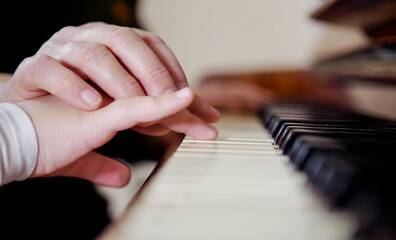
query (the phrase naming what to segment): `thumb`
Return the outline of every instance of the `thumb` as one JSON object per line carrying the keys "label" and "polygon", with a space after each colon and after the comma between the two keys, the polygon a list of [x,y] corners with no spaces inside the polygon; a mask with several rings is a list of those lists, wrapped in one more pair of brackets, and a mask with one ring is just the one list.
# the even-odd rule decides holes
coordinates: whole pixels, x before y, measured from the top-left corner
{"label": "thumb", "polygon": [[193,100],[194,94],[190,88],[184,88],[175,93],[167,94],[159,97],[145,96],[141,96],[118,100],[103,108],[88,114],[88,122],[94,126],[95,132],[99,129],[104,129],[110,131],[119,131],[128,129],[140,123],[155,122],[179,112],[189,106]]}

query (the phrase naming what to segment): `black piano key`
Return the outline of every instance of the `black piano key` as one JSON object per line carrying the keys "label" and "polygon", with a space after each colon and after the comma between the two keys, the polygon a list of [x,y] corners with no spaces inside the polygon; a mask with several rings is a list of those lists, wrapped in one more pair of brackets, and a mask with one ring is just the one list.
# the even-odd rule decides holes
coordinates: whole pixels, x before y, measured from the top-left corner
{"label": "black piano key", "polygon": [[346,121],[345,122],[336,124],[332,124],[328,123],[327,124],[317,123],[302,123],[288,122],[284,123],[274,138],[274,142],[278,144],[282,140],[280,139],[284,138],[290,128],[288,127],[301,127],[299,128],[315,127],[324,129],[343,128],[362,129],[366,129],[363,131],[372,131],[369,129],[374,129],[374,131],[386,131],[390,132],[396,130],[396,127],[385,123],[381,124],[363,124],[354,122],[350,122]]}
{"label": "black piano key", "polygon": [[396,169],[396,164],[393,156],[396,145],[396,122],[386,120],[358,114],[353,112],[326,107],[297,104],[277,104],[264,107],[260,114],[263,124],[267,127],[284,154],[288,154],[291,162],[308,177],[310,183],[321,193],[332,207],[342,207],[355,210],[360,220],[360,226],[356,236],[370,236],[377,240],[379,233],[385,233],[391,236],[396,236],[396,198],[393,193],[393,184],[396,180],[392,177]]}
{"label": "black piano key", "polygon": [[396,127],[395,123],[354,113],[343,111],[336,111],[332,109],[326,108],[317,108],[308,110],[306,109],[302,110],[298,109],[296,112],[294,108],[291,112],[288,108],[278,107],[274,110],[272,106],[268,108],[264,111],[267,117],[266,120],[263,120],[265,126],[270,130],[271,134],[275,137],[280,130],[279,128],[282,128],[283,124],[289,121],[294,121],[294,123],[305,124],[309,123],[312,124],[324,124],[322,125],[331,124],[340,124],[345,125],[345,124],[353,126],[354,124],[359,125],[363,124],[367,124],[379,126],[383,125]]}
{"label": "black piano key", "polygon": [[350,159],[357,156],[343,152],[331,152],[321,150],[323,151],[314,151],[309,158],[304,169],[312,185],[318,188],[329,204],[333,207],[337,206],[338,207],[344,205],[347,200],[347,196],[358,180],[359,173],[359,169],[348,161],[345,161],[345,158]]}
{"label": "black piano key", "polygon": [[311,129],[292,129],[279,147],[280,147],[284,154],[288,154],[291,149],[291,148],[298,137],[305,135],[324,136],[334,137],[338,138],[343,137],[354,138],[358,139],[367,136],[373,137],[379,139],[386,136],[387,135],[376,132],[363,132],[347,130],[335,130],[331,131]]}
{"label": "black piano key", "polygon": [[367,124],[365,125],[374,124],[380,124],[379,120],[374,120],[370,118],[364,118],[356,116],[357,117],[326,117],[328,118],[315,116],[313,117],[280,117],[272,120],[268,127],[273,138],[280,130],[285,123],[293,122],[297,123],[316,124],[320,124],[324,125],[328,124],[337,125],[347,124],[350,125],[358,125]]}
{"label": "black piano key", "polygon": [[395,135],[396,134],[396,130],[394,129],[375,128],[355,127],[350,127],[344,126],[346,127],[323,126],[317,127],[319,126],[288,126],[285,130],[283,135],[278,138],[275,142],[282,150],[286,144],[285,141],[292,141],[291,135],[293,130],[308,130],[328,132],[328,134],[334,133],[338,133],[341,135],[345,133],[346,134],[351,133],[359,133],[364,134],[368,136],[375,135],[384,136],[391,135]]}
{"label": "black piano key", "polygon": [[335,124],[336,123],[341,124],[347,120],[343,119],[323,119],[305,118],[302,117],[300,118],[295,117],[296,118],[279,118],[271,122],[268,128],[269,128],[272,137],[273,136],[274,137],[280,130],[285,123],[293,122],[294,123],[303,123],[308,124],[306,123],[324,124],[331,123]]}
{"label": "black piano key", "polygon": [[308,157],[310,156],[312,148],[318,149],[322,148],[325,149],[329,149],[333,151],[346,149],[346,146],[341,143],[334,138],[327,138],[320,136],[313,136],[307,135],[302,137],[298,138],[292,147],[289,154],[289,158],[290,162],[294,165],[296,170],[301,170],[304,166]]}
{"label": "black piano key", "polygon": [[[303,170],[307,175],[312,183],[319,188],[332,204],[340,206],[348,200],[348,194],[351,195],[355,191],[373,185],[379,185],[384,186],[396,170],[396,163],[392,154],[395,142],[389,142],[385,144],[371,144],[367,141],[356,140],[353,142],[349,140],[344,142],[343,148],[331,146],[327,147],[323,146],[318,147],[311,144],[310,152],[305,164]],[[381,189],[382,193],[388,189]]]}

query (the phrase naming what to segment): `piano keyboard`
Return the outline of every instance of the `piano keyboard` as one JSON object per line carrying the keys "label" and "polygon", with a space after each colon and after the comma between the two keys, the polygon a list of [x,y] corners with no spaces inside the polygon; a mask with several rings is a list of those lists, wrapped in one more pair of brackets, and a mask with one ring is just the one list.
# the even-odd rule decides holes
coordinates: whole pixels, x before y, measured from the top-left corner
{"label": "piano keyboard", "polygon": [[[313,114],[310,108],[298,106],[279,105],[270,107],[261,116],[269,130],[264,129],[260,119],[252,115],[225,114],[217,125],[219,136],[216,141],[199,141],[186,137],[176,152],[155,173],[121,219],[104,232],[101,239],[133,239],[137,240],[166,239],[172,240],[199,239],[312,239],[331,240],[353,239],[359,225],[372,221],[371,214],[360,216],[360,222],[354,212],[342,207],[347,204],[345,198],[348,186],[367,190],[354,182],[353,162],[354,156],[344,151],[345,145],[364,150],[357,155],[374,156],[369,147],[382,151],[378,155],[386,158],[388,152],[376,144],[372,144],[371,140],[381,138],[388,144],[394,144],[394,124],[375,120],[341,112],[330,113],[325,109]],[[337,161],[347,155],[351,162],[342,163]],[[391,239],[384,233],[383,237],[372,239]],[[341,176],[339,181],[333,179],[337,174]],[[361,128],[362,124],[372,126],[368,128]],[[364,201],[358,207],[365,208]]]}

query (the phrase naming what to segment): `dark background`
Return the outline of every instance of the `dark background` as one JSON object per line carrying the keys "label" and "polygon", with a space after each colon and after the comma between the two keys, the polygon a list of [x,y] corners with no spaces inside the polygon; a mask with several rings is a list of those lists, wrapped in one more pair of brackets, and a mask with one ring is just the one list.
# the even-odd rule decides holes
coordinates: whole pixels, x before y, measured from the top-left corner
{"label": "dark background", "polygon": [[[10,239],[32,238],[45,239],[91,239],[98,235],[110,221],[107,211],[107,202],[97,194],[92,183],[79,179],[57,177],[55,178],[42,178],[30,179],[20,182],[13,182],[0,188],[0,231],[2,235],[1,239],[8,235]],[[136,4],[135,0],[122,1],[110,0],[102,0],[34,1],[2,1],[0,3],[0,24],[1,28],[0,47],[0,72],[13,73],[19,64],[24,58],[34,55],[43,43],[63,27],[70,25],[75,26],[94,21],[102,21],[108,23],[141,28],[140,24],[136,21],[134,11]],[[108,156],[121,158],[130,163],[144,159],[158,160],[162,153],[161,151],[153,151],[145,142],[141,135],[131,131],[125,131],[116,135],[114,139],[97,151]],[[67,139],[59,139],[59,141],[67,141]]]}

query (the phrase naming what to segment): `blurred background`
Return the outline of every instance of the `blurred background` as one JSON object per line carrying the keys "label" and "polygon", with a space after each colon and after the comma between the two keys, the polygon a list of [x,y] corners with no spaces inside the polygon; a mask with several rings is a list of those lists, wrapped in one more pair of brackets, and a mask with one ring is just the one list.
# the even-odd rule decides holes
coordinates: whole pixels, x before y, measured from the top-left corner
{"label": "blurred background", "polygon": [[[342,25],[326,23],[311,19],[310,15],[326,1],[320,0],[302,0],[298,1],[280,0],[207,0],[196,1],[188,0],[140,0],[137,6],[137,17],[144,28],[161,36],[175,53],[185,71],[191,86],[196,87],[202,78],[211,74],[226,73],[268,71],[291,69],[308,69],[317,60],[358,48],[368,44],[368,39],[359,29]],[[396,118],[396,108],[393,104],[396,100],[396,88],[392,86],[385,86],[372,83],[352,82],[345,85],[345,91],[355,108],[366,113],[385,117]]]}
{"label": "blurred background", "polygon": [[137,7],[137,16],[144,28],[161,36],[176,54],[182,65],[192,85],[196,85],[197,81],[204,75],[221,72],[256,71],[290,68],[307,68],[316,58],[340,52],[366,44],[365,36],[357,29],[346,27],[326,24],[310,19],[310,14],[323,4],[323,0],[301,0],[297,2],[286,0],[204,0],[199,1],[185,0],[141,0]]}
{"label": "blurred background", "polygon": [[[311,19],[310,15],[325,1],[321,0],[301,0],[297,1],[283,0],[202,0],[198,1],[188,0],[140,0],[137,5],[136,12],[138,21],[143,28],[160,36],[174,52],[179,60],[193,88],[198,88],[203,79],[211,75],[234,74],[251,74],[278,71],[308,70],[315,61],[368,45],[368,39],[359,29],[342,25],[330,24]],[[351,82],[344,86],[349,99],[354,108],[370,114],[396,118],[396,110],[393,103],[396,102],[396,87],[365,82]],[[140,175],[134,175],[134,181],[123,190],[99,188],[110,200],[110,210],[117,216],[122,213],[132,194],[139,188],[154,165],[142,164],[143,168],[134,170]]]}

